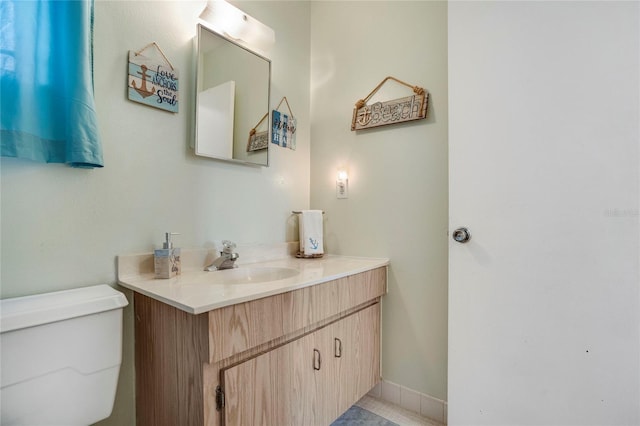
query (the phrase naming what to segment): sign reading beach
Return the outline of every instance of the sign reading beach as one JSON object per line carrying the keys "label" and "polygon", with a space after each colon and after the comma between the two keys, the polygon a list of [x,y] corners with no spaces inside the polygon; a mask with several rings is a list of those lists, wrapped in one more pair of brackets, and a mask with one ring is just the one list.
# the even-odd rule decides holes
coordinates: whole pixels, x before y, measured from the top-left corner
{"label": "sign reading beach", "polygon": [[[429,94],[421,86],[414,86],[407,83],[392,76],[388,76],[380,83],[373,90],[367,97],[356,102],[353,112],[351,130],[355,131],[393,124],[402,123],[415,120],[424,119],[427,117],[428,102]],[[366,104],[372,97],[388,80],[392,80],[410,88],[415,94],[405,97],[382,102],[377,102],[370,104]]]}

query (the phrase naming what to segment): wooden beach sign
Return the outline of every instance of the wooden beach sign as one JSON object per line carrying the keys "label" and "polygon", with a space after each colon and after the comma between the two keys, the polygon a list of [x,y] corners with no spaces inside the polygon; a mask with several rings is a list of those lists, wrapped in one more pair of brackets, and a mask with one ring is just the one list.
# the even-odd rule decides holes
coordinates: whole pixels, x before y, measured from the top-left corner
{"label": "wooden beach sign", "polygon": [[259,151],[268,148],[269,138],[268,130],[266,131],[251,133],[250,134],[247,147],[247,152]]}
{"label": "wooden beach sign", "polygon": [[[151,43],[141,50],[137,52],[129,51],[128,78],[128,99],[137,102],[150,106],[176,113],[178,112],[178,70],[173,67],[156,43]],[[142,54],[146,49],[153,45],[162,55],[163,61],[151,58]]]}
{"label": "wooden beach sign", "polygon": [[247,147],[247,152],[257,151],[268,148],[269,138],[269,134],[268,129],[263,131],[258,132],[257,129],[266,119],[268,116],[268,111],[260,120],[254,128],[250,130],[250,132]]}
{"label": "wooden beach sign", "polygon": [[[428,93],[421,87],[409,85],[393,77],[386,77],[365,99],[357,101],[353,113],[351,129],[353,131],[393,124],[401,123],[426,118],[428,105]],[[413,89],[414,95],[393,100],[374,103],[368,106],[366,103],[380,88],[389,78]]]}

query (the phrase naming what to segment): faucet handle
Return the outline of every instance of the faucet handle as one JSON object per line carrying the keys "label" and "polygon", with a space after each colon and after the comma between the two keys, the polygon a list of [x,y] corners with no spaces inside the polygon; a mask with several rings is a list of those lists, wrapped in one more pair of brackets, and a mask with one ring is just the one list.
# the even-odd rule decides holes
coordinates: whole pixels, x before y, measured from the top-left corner
{"label": "faucet handle", "polygon": [[232,251],[236,248],[236,244],[229,240],[223,240],[222,242],[223,248],[222,252],[227,253],[232,253]]}

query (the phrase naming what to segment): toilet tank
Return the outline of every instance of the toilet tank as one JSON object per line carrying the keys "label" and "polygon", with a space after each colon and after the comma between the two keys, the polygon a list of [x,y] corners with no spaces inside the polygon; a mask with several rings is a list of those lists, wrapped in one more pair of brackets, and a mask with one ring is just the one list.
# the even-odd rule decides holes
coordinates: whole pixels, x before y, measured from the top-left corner
{"label": "toilet tank", "polygon": [[88,287],[31,296],[0,300],[0,422],[3,426],[16,425],[89,425],[110,416],[113,407],[122,355],[122,310],[128,303],[123,294],[106,285]]}

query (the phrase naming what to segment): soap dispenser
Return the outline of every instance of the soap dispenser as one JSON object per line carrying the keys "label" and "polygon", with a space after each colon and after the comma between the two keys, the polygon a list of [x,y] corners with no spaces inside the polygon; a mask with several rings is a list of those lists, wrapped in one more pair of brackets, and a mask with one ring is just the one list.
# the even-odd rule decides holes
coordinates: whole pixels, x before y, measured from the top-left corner
{"label": "soap dispenser", "polygon": [[154,260],[155,278],[172,278],[181,273],[180,248],[174,248],[171,239],[172,235],[180,235],[177,233],[166,232],[165,235],[165,241],[162,249],[156,249],[154,252]]}

